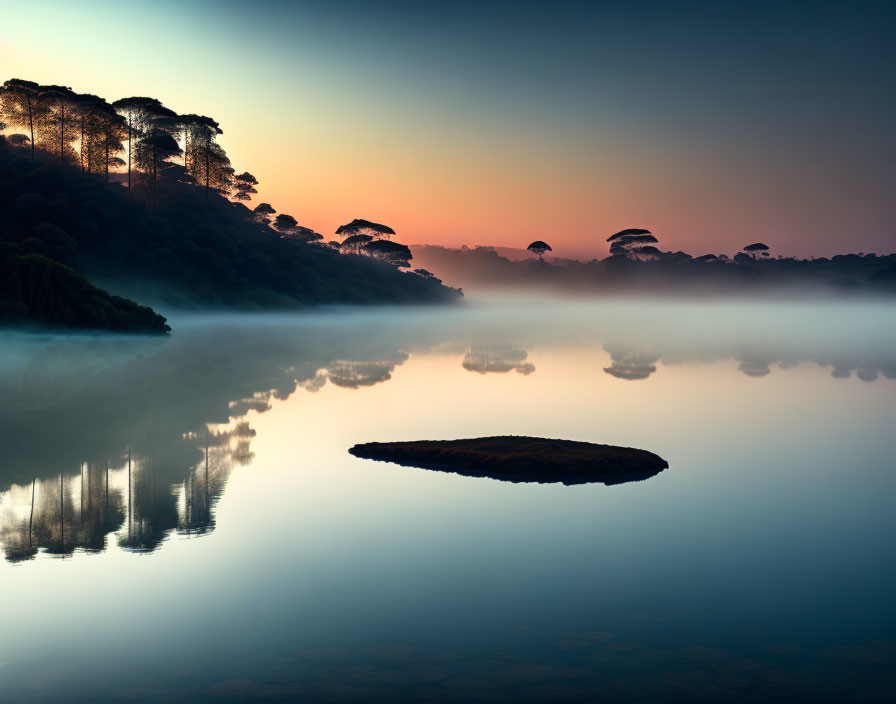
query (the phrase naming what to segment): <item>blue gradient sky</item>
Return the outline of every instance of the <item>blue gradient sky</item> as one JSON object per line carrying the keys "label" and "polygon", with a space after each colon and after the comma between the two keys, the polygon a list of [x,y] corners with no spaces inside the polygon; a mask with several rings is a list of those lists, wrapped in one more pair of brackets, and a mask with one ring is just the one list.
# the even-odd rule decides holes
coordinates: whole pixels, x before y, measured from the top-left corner
{"label": "blue gradient sky", "polygon": [[5,4],[0,32],[0,80],[13,76],[64,84],[113,99],[137,93],[157,96],[176,111],[207,113],[222,122],[224,145],[238,169],[249,169],[261,180],[260,197],[326,234],[354,216],[388,222],[408,242],[525,246],[534,238],[548,240],[558,255],[604,254],[606,235],[628,226],[651,228],[664,248],[731,253],[756,239],[768,242],[776,253],[801,255],[896,250],[894,187],[896,103],[896,3],[654,3],[475,3],[237,2],[45,1]]}

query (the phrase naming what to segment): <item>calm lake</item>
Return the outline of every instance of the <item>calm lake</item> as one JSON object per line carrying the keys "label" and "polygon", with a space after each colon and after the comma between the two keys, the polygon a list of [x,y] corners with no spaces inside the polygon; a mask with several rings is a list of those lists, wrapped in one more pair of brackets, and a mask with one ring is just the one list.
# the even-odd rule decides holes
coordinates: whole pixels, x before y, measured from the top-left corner
{"label": "calm lake", "polygon": [[[893,701],[896,696],[896,510],[896,307],[890,303],[575,301],[559,300],[475,302],[451,308],[349,309],[290,315],[171,316],[171,338],[0,334],[0,700],[18,702],[329,700],[836,701]],[[670,468],[647,480],[614,486],[513,484],[356,459],[346,451],[360,442],[470,437],[522,433],[638,447],[661,455]]]}

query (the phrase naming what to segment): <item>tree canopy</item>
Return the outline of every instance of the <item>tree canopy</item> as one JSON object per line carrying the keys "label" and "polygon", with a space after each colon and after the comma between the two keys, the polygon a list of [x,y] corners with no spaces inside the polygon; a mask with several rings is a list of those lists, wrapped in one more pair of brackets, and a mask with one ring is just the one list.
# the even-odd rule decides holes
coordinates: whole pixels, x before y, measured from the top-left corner
{"label": "tree canopy", "polygon": [[528,245],[527,250],[537,255],[541,261],[543,257],[544,253],[548,251],[552,251],[552,248],[546,242],[538,240],[540,241],[535,241]]}
{"label": "tree canopy", "polygon": [[358,234],[368,235],[372,238],[385,238],[387,239],[396,234],[394,230],[388,226],[363,219],[355,219],[348,223],[338,227],[335,234],[345,236],[360,235]]}

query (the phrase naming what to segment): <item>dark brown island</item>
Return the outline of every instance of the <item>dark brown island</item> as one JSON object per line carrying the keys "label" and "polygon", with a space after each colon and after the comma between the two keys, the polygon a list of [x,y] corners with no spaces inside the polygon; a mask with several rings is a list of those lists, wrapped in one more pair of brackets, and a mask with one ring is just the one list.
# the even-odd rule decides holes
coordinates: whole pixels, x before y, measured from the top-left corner
{"label": "dark brown island", "polygon": [[484,477],[513,482],[561,483],[568,485],[598,482],[608,485],[644,480],[669,467],[668,463],[657,455],[644,450],[576,441],[518,436],[496,436],[492,437],[437,441],[375,442],[356,445],[348,451],[356,457],[391,462],[402,465],[455,473],[473,477]]}

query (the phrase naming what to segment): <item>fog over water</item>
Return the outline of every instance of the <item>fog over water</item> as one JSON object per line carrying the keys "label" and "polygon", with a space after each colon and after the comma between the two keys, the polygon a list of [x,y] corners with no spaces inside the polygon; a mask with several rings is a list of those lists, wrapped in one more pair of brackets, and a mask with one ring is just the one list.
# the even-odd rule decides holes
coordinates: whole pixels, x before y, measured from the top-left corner
{"label": "fog over water", "polygon": [[[170,315],[170,338],[0,333],[0,580],[5,614],[0,637],[0,679],[13,701],[57,701],[77,690],[83,701],[232,701],[236,698],[384,699],[399,696],[445,700],[587,698],[607,701],[709,699],[888,700],[896,657],[896,568],[892,565],[896,386],[896,309],[890,303],[530,299],[504,298],[441,307],[338,309],[279,315]],[[470,437],[496,434],[526,434],[640,447],[668,459],[669,469],[643,482],[614,486],[515,485],[356,459],[346,450],[360,442]]]}

